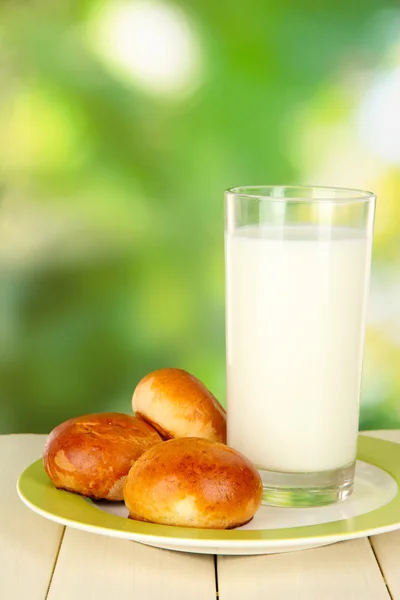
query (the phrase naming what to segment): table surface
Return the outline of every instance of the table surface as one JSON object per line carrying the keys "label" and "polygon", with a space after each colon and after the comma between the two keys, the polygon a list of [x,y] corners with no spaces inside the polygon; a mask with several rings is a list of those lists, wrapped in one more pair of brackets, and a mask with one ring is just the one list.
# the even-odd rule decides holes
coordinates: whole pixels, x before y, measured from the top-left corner
{"label": "table surface", "polygon": [[[0,489],[0,598],[10,600],[164,600],[318,600],[400,600],[400,531],[377,536],[338,543],[320,548],[292,553],[258,556],[211,556],[180,553],[148,547],[134,542],[86,533],[53,523],[31,512],[17,497],[16,482],[22,470],[41,455],[45,439],[44,435],[0,435],[0,462],[2,479]],[[400,431],[367,432],[400,443]]]}

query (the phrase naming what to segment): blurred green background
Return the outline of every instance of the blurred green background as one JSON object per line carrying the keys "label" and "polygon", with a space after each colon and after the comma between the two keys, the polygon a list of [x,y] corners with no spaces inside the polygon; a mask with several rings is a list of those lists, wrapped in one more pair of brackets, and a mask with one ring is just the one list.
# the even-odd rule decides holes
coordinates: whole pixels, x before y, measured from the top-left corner
{"label": "blurred green background", "polygon": [[171,2],[72,0],[26,2],[15,0],[0,4],[0,290],[0,432],[45,432],[66,418],[82,413],[109,410],[130,411],[130,398],[136,384],[148,371],[164,366],[179,366],[196,374],[224,403],[225,385],[223,225],[223,189],[236,185],[293,183],[335,185],[372,189],[378,196],[362,400],[362,428],[400,427],[400,7],[397,1],[378,0],[322,2],[277,0]]}

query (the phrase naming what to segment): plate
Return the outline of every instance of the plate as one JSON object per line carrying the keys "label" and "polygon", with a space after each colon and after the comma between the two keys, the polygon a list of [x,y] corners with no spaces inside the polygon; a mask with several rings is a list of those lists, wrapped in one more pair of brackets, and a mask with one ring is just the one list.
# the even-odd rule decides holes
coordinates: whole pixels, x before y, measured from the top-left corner
{"label": "plate", "polygon": [[56,489],[45,473],[41,460],[36,461],[23,472],[18,481],[17,487],[19,496],[28,507],[40,515],[61,524],[93,533],[132,540],[148,545],[177,551],[216,554],[246,555],[278,553],[317,547],[345,540],[392,531],[400,528],[400,444],[359,435],[355,487],[352,497],[344,502],[316,508],[281,508],[262,506],[250,523],[243,527],[227,531],[176,527],[145,523],[128,519],[124,503],[95,502],[75,494]]}

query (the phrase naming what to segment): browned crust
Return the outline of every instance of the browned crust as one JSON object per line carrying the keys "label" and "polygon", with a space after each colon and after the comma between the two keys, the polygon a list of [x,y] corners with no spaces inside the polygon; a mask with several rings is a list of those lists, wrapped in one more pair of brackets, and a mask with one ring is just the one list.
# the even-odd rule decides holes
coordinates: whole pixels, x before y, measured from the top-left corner
{"label": "browned crust", "polygon": [[49,435],[44,448],[43,461],[46,472],[57,488],[75,492],[90,498],[98,499],[123,500],[122,486],[129,470],[133,463],[145,450],[162,441],[158,433],[148,424],[133,416],[120,413],[98,413],[70,419],[56,427]]}
{"label": "browned crust", "polygon": [[221,529],[234,528],[249,522],[260,505],[262,494],[262,483],[258,472],[249,460],[239,453],[223,444],[197,438],[183,438],[168,441],[147,451],[135,464],[130,471],[124,487],[124,498],[131,518],[169,525],[186,526]]}
{"label": "browned crust", "polygon": [[[135,390],[132,400],[133,409],[136,414],[150,423],[158,430],[163,437],[168,438],[198,436],[219,442],[226,443],[226,411],[214,396],[199,379],[182,369],[166,368],[149,373],[141,380]],[[204,431],[199,431],[202,426]],[[181,422],[185,423],[184,428]]]}
{"label": "browned crust", "polygon": [[161,426],[158,422],[153,419],[152,420],[146,416],[146,415],[139,411],[136,411],[136,416],[144,421],[153,427],[161,436],[164,440],[172,439],[173,435],[168,431]]}

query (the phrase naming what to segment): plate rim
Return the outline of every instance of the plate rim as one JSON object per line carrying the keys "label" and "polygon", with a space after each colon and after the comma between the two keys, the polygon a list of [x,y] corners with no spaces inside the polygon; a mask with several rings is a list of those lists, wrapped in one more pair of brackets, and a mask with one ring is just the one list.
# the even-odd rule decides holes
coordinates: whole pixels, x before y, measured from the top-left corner
{"label": "plate rim", "polygon": [[235,530],[220,530],[177,527],[136,521],[101,511],[91,500],[70,492],[56,489],[44,471],[42,459],[36,460],[23,471],[17,482],[17,491],[20,498],[29,508],[41,516],[58,523],[92,533],[139,541],[157,543],[166,543],[184,547],[207,547],[230,548],[234,545],[241,548],[286,547],[302,543],[313,544],[320,542],[335,543],[333,542],[389,532],[400,528],[400,444],[359,434],[357,459],[376,466],[389,474],[397,482],[398,490],[396,496],[384,506],[352,518],[313,525],[273,529]]}

